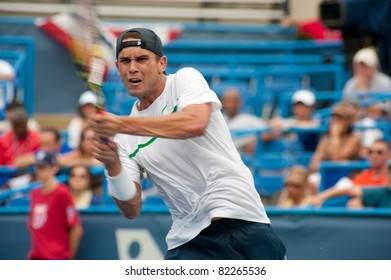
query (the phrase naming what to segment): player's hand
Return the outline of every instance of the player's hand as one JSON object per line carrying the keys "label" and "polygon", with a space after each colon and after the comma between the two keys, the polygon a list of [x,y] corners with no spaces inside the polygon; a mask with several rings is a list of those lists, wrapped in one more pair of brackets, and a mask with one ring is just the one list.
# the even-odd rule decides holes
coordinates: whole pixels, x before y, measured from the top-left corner
{"label": "player's hand", "polygon": [[115,135],[115,134],[119,132],[122,124],[120,118],[116,115],[105,112],[104,114],[94,114],[91,118],[90,122],[93,129],[98,137],[102,139],[106,139],[111,137]]}
{"label": "player's hand", "polygon": [[121,165],[118,154],[117,147],[116,143],[109,138],[108,137],[106,142],[102,142],[100,137],[94,137],[93,144],[94,145],[93,154],[95,158],[103,163],[108,170],[116,169],[117,167]]}

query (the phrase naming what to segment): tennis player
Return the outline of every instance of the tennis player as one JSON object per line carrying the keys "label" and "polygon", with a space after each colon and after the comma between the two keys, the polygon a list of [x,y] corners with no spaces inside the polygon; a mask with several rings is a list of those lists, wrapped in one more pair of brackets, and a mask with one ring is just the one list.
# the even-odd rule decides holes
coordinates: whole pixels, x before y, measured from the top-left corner
{"label": "tennis player", "polygon": [[[121,80],[130,95],[138,98],[129,116],[118,116],[110,114],[98,114],[92,117],[92,124],[97,134],[95,145],[95,157],[105,164],[109,191],[125,218],[133,219],[140,214],[142,204],[140,184],[144,173],[154,182],[160,195],[170,210],[173,222],[172,227],[166,238],[168,249],[164,259],[215,259],[219,260],[230,259],[244,260],[249,259],[285,259],[285,246],[273,231],[259,195],[255,189],[252,174],[244,164],[231,139],[230,133],[220,110],[221,104],[215,93],[211,90],[203,76],[194,68],[183,68],[175,74],[166,75],[167,57],[163,55],[161,39],[152,31],[144,28],[134,28],[125,31],[118,36],[116,47],[116,63]],[[113,141],[104,142],[99,139],[113,137]]]}

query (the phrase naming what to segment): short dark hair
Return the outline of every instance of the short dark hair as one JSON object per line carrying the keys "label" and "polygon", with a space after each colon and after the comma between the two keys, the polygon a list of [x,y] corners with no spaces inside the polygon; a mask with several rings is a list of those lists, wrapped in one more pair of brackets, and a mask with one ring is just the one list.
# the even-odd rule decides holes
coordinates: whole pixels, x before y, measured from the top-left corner
{"label": "short dark hair", "polygon": [[46,132],[53,133],[55,137],[55,140],[58,142],[62,141],[60,140],[62,139],[61,134],[59,130],[53,127],[47,127],[49,128],[44,128],[40,131],[42,132]]}

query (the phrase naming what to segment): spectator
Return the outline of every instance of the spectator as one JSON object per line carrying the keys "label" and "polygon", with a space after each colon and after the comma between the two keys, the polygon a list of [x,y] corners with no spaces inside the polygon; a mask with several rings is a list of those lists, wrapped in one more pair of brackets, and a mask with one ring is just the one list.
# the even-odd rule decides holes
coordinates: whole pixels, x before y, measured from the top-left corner
{"label": "spectator", "polygon": [[[0,133],[5,133],[11,130],[12,130],[12,124],[10,120],[10,116],[12,111],[15,109],[20,108],[24,110],[25,110],[25,106],[17,101],[13,101],[6,106],[5,111],[5,119],[1,121],[0,122]],[[27,126],[29,130],[35,131],[39,131],[40,130],[40,126],[38,122],[33,118],[29,117],[27,122]]]}
{"label": "spectator", "polygon": [[309,180],[313,187],[313,191],[316,193],[320,182],[320,175],[318,172],[321,161],[332,161],[355,160],[359,160],[359,153],[361,146],[359,136],[353,133],[354,115],[354,110],[353,106],[345,102],[341,102],[334,106],[332,113],[328,131],[325,135],[322,136],[311,159],[309,167],[310,169],[310,173]]}
{"label": "spectator", "polygon": [[289,118],[276,117],[270,120],[269,124],[272,132],[262,133],[262,141],[267,142],[282,138],[298,141],[299,145],[306,151],[314,151],[319,139],[319,132],[312,132],[292,133],[288,131],[293,128],[317,128],[320,124],[319,119],[312,117],[316,102],[315,94],[311,91],[302,88],[301,90],[295,91],[291,99],[293,116]]}
{"label": "spectator", "polygon": [[28,119],[26,111],[23,107],[14,107],[9,113],[9,119],[12,125],[12,130],[4,134],[0,139],[0,165],[13,165],[15,158],[21,155],[24,155],[38,150],[40,145],[40,137],[38,131],[32,131],[28,129],[27,124]]}
{"label": "spectator", "polygon": [[[61,153],[62,148],[61,135],[57,129],[53,128],[46,128],[39,132],[40,136],[40,151],[48,151],[57,153]],[[25,168],[34,164],[36,159],[35,154],[37,152],[32,152],[27,154],[16,157],[13,163],[14,166],[20,168]]]}
{"label": "spectator", "polygon": [[[260,118],[254,115],[242,112],[241,113],[242,100],[241,95],[238,89],[234,88],[229,88],[223,93],[222,98],[222,102],[223,114],[229,129],[233,130],[238,129],[248,129],[255,128],[253,129],[263,128],[267,127],[266,123]],[[234,143],[236,147],[241,154],[253,155],[256,142],[256,135],[247,136],[234,138]]]}
{"label": "spectator", "polygon": [[74,259],[78,249],[82,234],[82,227],[80,223],[79,215],[73,204],[71,195],[67,186],[56,181],[55,175],[58,171],[58,166],[55,153],[42,151],[36,154],[35,173],[38,180],[43,183],[41,187],[32,191],[31,196],[31,202],[28,223],[28,227],[31,233],[31,241],[32,246],[28,255],[28,259],[52,260],[56,259],[61,260]]}
{"label": "spectator", "polygon": [[[388,142],[384,140],[376,140],[372,145],[370,151],[369,149],[368,157],[370,164],[370,168],[365,170],[354,176],[352,180],[345,178],[341,180],[334,186],[316,195],[312,200],[311,204],[317,206],[321,206],[325,200],[341,195],[352,195],[354,198],[348,202],[348,206],[353,208],[361,205],[361,197],[355,197],[362,195],[358,192],[350,189],[351,188],[369,188],[383,186],[387,186],[389,183],[388,168],[388,161],[390,158],[390,146]],[[343,181],[343,184],[339,183]]]}
{"label": "spectator", "polygon": [[61,149],[61,136],[58,130],[53,128],[49,128],[43,130],[39,132],[40,136],[40,149],[37,151],[27,153],[16,157],[12,165],[20,169],[17,173],[2,186],[2,188],[8,189],[17,189],[25,186],[29,183],[34,180],[33,174],[27,170],[23,170],[26,168],[34,165],[36,160],[36,154],[40,151],[47,151],[52,152],[59,153]]}
{"label": "spectator", "polygon": [[308,170],[303,166],[297,165],[288,169],[286,178],[284,183],[284,187],[280,195],[277,203],[279,207],[284,208],[300,207],[304,207],[308,206],[311,200],[312,196],[311,191],[307,182]]}
{"label": "spectator", "polygon": [[68,137],[68,146],[73,149],[77,148],[79,146],[81,133],[85,128],[89,126],[88,121],[91,115],[97,112],[98,99],[95,93],[89,90],[84,92],[80,95],[78,107],[78,116],[73,118],[70,122],[67,129]]}
{"label": "spectator", "polygon": [[68,185],[71,191],[73,201],[77,209],[83,209],[87,208],[92,205],[102,205],[102,199],[93,192],[93,177],[88,167],[84,165],[75,165],[69,170],[68,179]]}
{"label": "spectator", "polygon": [[0,81],[6,81],[11,80],[15,78],[15,70],[11,64],[7,61],[6,60],[0,59]]}
{"label": "spectator", "polygon": [[373,143],[377,140],[385,138],[384,132],[388,133],[390,132],[383,129],[377,128],[377,126],[387,124],[387,112],[386,103],[380,102],[375,103],[367,105],[363,110],[363,115],[357,122],[356,120],[356,125],[360,127],[356,132],[359,136],[361,140],[361,145],[360,158],[368,158],[368,151]]}
{"label": "spectator", "polygon": [[348,80],[345,85],[343,89],[344,98],[352,97],[356,97],[360,94],[364,93],[387,92],[391,92],[391,78],[385,74],[379,71],[379,66],[378,57],[375,50],[372,48],[363,48],[357,52],[353,58],[353,77]]}
{"label": "spectator", "polygon": [[91,127],[85,127],[81,133],[79,144],[77,148],[67,153],[58,155],[58,159],[60,167],[70,167],[76,165],[80,165],[78,164],[89,166],[102,165],[102,163],[95,158],[93,154],[93,146],[92,142],[95,134]]}
{"label": "spectator", "polygon": [[282,18],[280,22],[280,26],[285,27],[289,27],[294,26],[297,30],[297,38],[300,39],[325,40],[324,39],[342,39],[342,34],[340,30],[332,29],[326,27],[320,19],[316,18],[302,22],[296,21],[291,17],[287,15]]}

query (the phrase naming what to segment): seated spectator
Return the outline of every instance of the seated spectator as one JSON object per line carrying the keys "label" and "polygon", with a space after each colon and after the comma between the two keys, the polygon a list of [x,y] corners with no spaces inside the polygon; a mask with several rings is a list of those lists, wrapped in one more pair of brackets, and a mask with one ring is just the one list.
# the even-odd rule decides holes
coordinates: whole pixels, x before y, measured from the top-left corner
{"label": "seated spectator", "polygon": [[345,102],[341,102],[334,106],[331,116],[328,132],[322,136],[311,159],[309,167],[310,167],[310,174],[309,179],[316,193],[320,182],[320,176],[318,172],[321,161],[333,161],[356,160],[360,158],[359,153],[361,146],[359,136],[353,132],[354,116],[354,110],[353,106]]}
{"label": "seated spectator", "polygon": [[67,128],[68,140],[68,144],[70,148],[74,149],[79,146],[80,141],[80,137],[82,130],[89,126],[88,121],[91,115],[95,114],[97,111],[98,100],[96,94],[89,90],[84,92],[80,95],[78,107],[78,116],[72,118]]}
{"label": "seated spectator", "polygon": [[68,185],[71,191],[72,198],[76,208],[79,209],[83,209],[87,208],[92,205],[102,205],[102,199],[94,193],[93,188],[93,177],[88,167],[84,165],[75,165],[69,170],[68,179]]}
{"label": "seated spectator", "polygon": [[91,127],[86,127],[82,132],[79,146],[75,149],[67,153],[58,155],[58,162],[61,167],[70,167],[76,165],[84,165],[89,166],[102,165],[102,163],[96,159],[93,155],[93,146],[92,142],[94,138],[95,134]]}
{"label": "seated spectator", "polygon": [[282,208],[303,207],[308,206],[311,200],[312,196],[311,191],[307,182],[308,170],[304,166],[296,165],[287,170],[287,175],[284,183],[284,187],[279,196],[277,205]]}
{"label": "seated spectator", "polygon": [[319,119],[314,118],[312,114],[314,110],[316,101],[315,94],[311,91],[303,89],[295,91],[291,99],[293,116],[289,118],[274,117],[269,122],[271,132],[262,133],[262,138],[263,142],[271,141],[282,137],[289,139],[297,140],[305,151],[314,151],[319,139],[319,133],[315,132],[307,133],[285,133],[292,128],[314,128],[319,127],[320,124]]}
{"label": "seated spectator", "polygon": [[[352,180],[345,178],[338,181],[336,185],[318,194],[312,199],[311,204],[317,206],[321,206],[327,199],[342,195],[351,195],[354,197],[361,193],[349,189],[354,188],[364,188],[383,187],[389,185],[388,162],[390,158],[391,152],[390,144],[384,140],[376,140],[372,145],[370,151],[369,149],[368,157],[370,164],[370,168],[365,170],[354,176]],[[348,201],[348,207],[356,207],[361,205],[360,198],[354,198]]]}
{"label": "seated spectator", "polygon": [[12,109],[9,113],[9,119],[12,125],[12,130],[4,134],[0,139],[0,165],[7,165],[12,166],[16,157],[30,153],[38,151],[40,147],[40,136],[38,132],[29,130],[27,125],[28,119],[26,110],[22,107],[17,107]]}
{"label": "seated spectator", "polygon": [[297,31],[297,39],[314,39],[318,40],[329,39],[342,39],[342,31],[335,29],[331,29],[327,27],[323,24],[322,20],[318,18],[315,18],[308,20],[300,22],[287,15],[280,19],[280,26],[284,27],[288,27],[292,26],[296,27]]}
{"label": "seated spectator", "polygon": [[355,124],[360,127],[356,132],[359,136],[361,140],[361,145],[360,158],[368,158],[368,151],[373,143],[377,140],[384,138],[384,133],[382,129],[375,127],[381,125],[385,125],[388,121],[386,103],[380,102],[371,104],[363,108],[363,115]]}
{"label": "seated spectator", "polygon": [[357,52],[353,58],[353,76],[346,83],[343,89],[344,99],[350,97],[356,97],[360,94],[364,93],[385,92],[391,92],[391,78],[386,75],[379,70],[379,64],[378,57],[376,51],[372,48],[363,48]]}
{"label": "seated spectator", "polygon": [[[10,117],[11,113],[14,109],[21,108],[21,110],[25,110],[25,106],[23,104],[16,101],[14,101],[10,103],[5,107],[5,116],[4,120],[0,121],[0,133],[5,133],[11,130],[12,130],[12,122],[10,121]],[[34,131],[38,131],[40,130],[40,126],[38,122],[33,118],[29,117],[27,122],[27,126],[29,130]]]}
{"label": "seated spectator", "polygon": [[24,186],[34,180],[33,174],[27,170],[23,170],[26,168],[32,166],[36,163],[36,154],[42,151],[53,152],[57,154],[61,152],[61,136],[58,130],[53,128],[49,128],[43,130],[39,132],[40,138],[40,149],[37,151],[27,153],[16,157],[14,160],[12,165],[20,169],[17,173],[1,187],[7,189],[17,189]]}
{"label": "seated spectator", "polygon": [[[260,118],[254,115],[242,112],[241,113],[242,99],[240,93],[237,88],[229,88],[223,93],[222,98],[222,102],[223,114],[229,128],[232,129],[250,129],[267,128],[266,123]],[[239,137],[233,140],[236,147],[241,154],[253,155],[256,142],[256,134],[251,136]]]}
{"label": "seated spectator", "polygon": [[[62,146],[61,136],[60,132],[54,128],[47,128],[39,131],[40,137],[40,148],[39,150],[43,151],[47,151],[57,153],[61,153],[63,145]],[[32,152],[27,154],[16,157],[13,163],[14,166],[20,168],[25,168],[34,165],[36,160],[35,153],[37,152]]]}
{"label": "seated spectator", "polygon": [[349,201],[347,206],[350,208],[357,208],[359,209],[365,207],[380,208],[387,207],[391,207],[391,186],[389,185],[385,187],[367,188],[361,188],[351,187],[339,189],[334,190],[333,194],[328,193],[327,195],[322,193],[320,193],[316,201],[311,202],[315,206],[321,206],[325,200],[333,197],[344,196],[350,196],[351,198]]}

